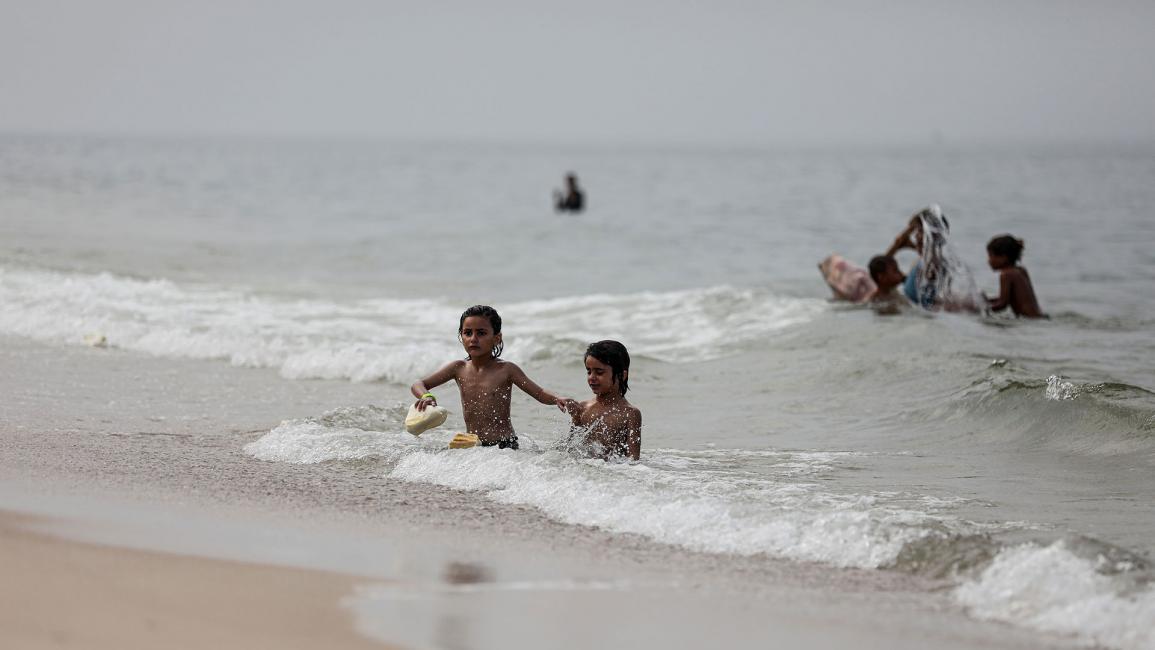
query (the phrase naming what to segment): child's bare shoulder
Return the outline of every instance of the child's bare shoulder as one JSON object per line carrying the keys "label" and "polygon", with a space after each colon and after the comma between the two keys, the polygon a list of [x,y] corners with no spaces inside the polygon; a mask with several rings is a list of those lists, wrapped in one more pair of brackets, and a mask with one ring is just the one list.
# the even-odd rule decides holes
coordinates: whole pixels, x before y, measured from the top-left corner
{"label": "child's bare shoulder", "polygon": [[641,414],[640,410],[628,402],[623,402],[613,407],[611,412],[615,421],[621,422],[627,424],[631,423],[641,418]]}
{"label": "child's bare shoulder", "polygon": [[513,362],[498,358],[494,360],[494,367],[502,372],[512,376],[513,375],[519,373],[524,374],[521,368]]}

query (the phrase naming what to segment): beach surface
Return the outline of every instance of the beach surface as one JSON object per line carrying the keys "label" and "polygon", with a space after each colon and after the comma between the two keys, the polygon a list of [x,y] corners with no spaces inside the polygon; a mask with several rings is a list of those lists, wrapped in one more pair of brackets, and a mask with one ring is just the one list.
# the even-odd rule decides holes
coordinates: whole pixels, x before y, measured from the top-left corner
{"label": "beach surface", "polygon": [[163,648],[317,648],[364,649],[389,647],[354,632],[352,612],[340,607],[340,600],[353,592],[356,579],[338,574],[83,543],[34,531],[46,521],[12,513],[0,513],[0,626],[6,647],[34,650],[42,648],[75,648],[119,650]]}

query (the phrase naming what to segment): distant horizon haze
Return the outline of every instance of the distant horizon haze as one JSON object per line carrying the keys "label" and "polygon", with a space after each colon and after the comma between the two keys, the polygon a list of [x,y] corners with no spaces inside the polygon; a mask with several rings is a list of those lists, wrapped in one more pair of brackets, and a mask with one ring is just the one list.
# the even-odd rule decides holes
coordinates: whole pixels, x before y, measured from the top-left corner
{"label": "distant horizon haze", "polygon": [[1026,0],[1008,3],[887,2],[757,2],[738,0],[672,7],[648,0],[628,3],[500,0],[483,6],[450,0],[417,4],[349,0],[232,4],[215,0],[195,4],[116,0],[95,4],[66,0],[50,4],[7,2],[0,9],[0,133],[356,138],[443,142],[771,147],[808,146],[1155,143],[1155,44],[1148,34],[1155,23],[1155,2],[1090,2]]}

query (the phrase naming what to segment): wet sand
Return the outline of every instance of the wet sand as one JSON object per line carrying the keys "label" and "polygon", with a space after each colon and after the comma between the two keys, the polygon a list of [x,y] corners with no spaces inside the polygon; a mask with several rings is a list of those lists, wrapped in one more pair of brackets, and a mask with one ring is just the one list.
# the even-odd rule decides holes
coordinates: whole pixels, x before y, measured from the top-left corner
{"label": "wet sand", "polygon": [[73,648],[121,650],[164,648],[321,648],[363,649],[388,647],[355,633],[352,613],[341,607],[341,600],[353,592],[357,579],[332,573],[150,552],[77,542],[28,531],[29,517],[0,511],[0,626],[5,647],[33,650],[40,648]]}

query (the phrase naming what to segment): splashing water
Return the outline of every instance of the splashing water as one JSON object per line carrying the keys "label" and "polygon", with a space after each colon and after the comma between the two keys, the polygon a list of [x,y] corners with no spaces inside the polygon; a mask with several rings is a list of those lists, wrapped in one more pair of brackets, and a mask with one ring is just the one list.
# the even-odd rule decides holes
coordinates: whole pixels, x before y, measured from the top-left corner
{"label": "splashing water", "polygon": [[937,204],[932,204],[915,215],[921,222],[920,262],[916,272],[916,286],[920,304],[928,304],[950,311],[986,311],[984,298],[978,289],[972,273],[949,242],[949,223]]}
{"label": "splashing water", "polygon": [[1076,398],[1079,392],[1077,387],[1072,382],[1064,380],[1061,376],[1055,375],[1051,375],[1047,380],[1047,387],[1045,393],[1046,399],[1057,401],[1072,400]]}

